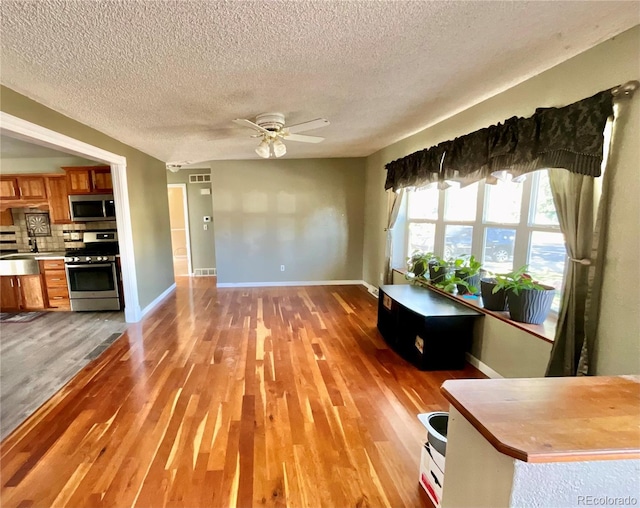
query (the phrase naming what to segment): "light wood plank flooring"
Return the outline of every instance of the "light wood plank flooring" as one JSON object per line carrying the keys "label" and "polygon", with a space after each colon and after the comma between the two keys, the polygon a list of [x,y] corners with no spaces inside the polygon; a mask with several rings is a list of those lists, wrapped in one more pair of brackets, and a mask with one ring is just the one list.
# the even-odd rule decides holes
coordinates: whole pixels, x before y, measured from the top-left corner
{"label": "light wood plank flooring", "polygon": [[87,364],[91,361],[90,354],[113,334],[119,334],[126,330],[126,325],[123,312],[49,312],[29,323],[0,323],[0,440],[5,437],[61,388]]}
{"label": "light wood plank flooring", "polygon": [[253,506],[326,507],[406,507],[425,506],[417,480],[420,449],[426,434],[415,414],[448,407],[438,388],[446,378],[482,376],[474,368],[453,372],[420,372],[387,348],[376,328],[377,302],[360,286],[240,289],[216,289],[207,278],[181,281],[175,294],[144,321],[133,326],[101,356],[82,370],[78,375],[0,445],[1,499],[2,507],[249,507]]}

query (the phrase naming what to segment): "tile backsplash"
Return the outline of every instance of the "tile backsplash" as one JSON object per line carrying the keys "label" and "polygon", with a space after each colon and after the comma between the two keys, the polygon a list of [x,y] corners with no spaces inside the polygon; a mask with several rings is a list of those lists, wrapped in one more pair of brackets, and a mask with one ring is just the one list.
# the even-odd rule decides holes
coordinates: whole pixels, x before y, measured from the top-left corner
{"label": "tile backsplash", "polygon": [[[87,230],[95,230],[116,229],[116,221],[97,221],[82,223],[78,222],[66,224],[51,224],[51,236],[40,236],[36,237],[39,251],[45,252],[60,251],[84,247],[82,240],[82,233]],[[25,213],[37,213],[42,211],[37,209],[23,208],[11,208],[14,226],[0,226],[0,251],[8,252],[9,251],[26,252],[30,251],[28,230],[26,224]]]}

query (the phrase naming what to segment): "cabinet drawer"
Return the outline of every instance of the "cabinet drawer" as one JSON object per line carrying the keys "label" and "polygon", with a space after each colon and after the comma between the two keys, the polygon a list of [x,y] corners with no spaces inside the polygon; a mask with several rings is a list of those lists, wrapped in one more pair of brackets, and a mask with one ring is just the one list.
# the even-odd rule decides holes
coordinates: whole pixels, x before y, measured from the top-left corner
{"label": "cabinet drawer", "polygon": [[55,259],[57,260],[43,260],[43,262],[44,270],[48,271],[49,270],[64,270],[65,267],[64,260],[60,259]]}
{"label": "cabinet drawer", "polygon": [[70,302],[69,298],[61,297],[63,296],[59,296],[51,297],[50,295],[49,302],[49,307],[53,308],[64,309],[70,309]]}
{"label": "cabinet drawer", "polygon": [[47,290],[49,300],[60,299],[60,298],[69,299],[69,295],[68,290],[66,286],[62,287],[49,287]]}
{"label": "cabinet drawer", "polygon": [[63,270],[47,270],[45,273],[45,277],[47,288],[50,289],[60,287],[67,288],[67,283],[66,272]]}

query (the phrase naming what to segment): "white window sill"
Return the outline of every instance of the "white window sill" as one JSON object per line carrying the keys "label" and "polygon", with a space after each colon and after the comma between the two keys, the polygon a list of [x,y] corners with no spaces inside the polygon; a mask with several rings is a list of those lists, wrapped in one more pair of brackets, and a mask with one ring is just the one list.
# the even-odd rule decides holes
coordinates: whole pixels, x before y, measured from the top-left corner
{"label": "white window sill", "polygon": [[[557,324],[557,314],[551,312],[543,324],[537,325],[518,322],[510,319],[508,311],[492,311],[483,308],[481,297],[461,296],[451,294],[443,291],[428,283],[423,286],[435,292],[461,303],[469,307],[496,318],[541,339],[549,343],[553,343]],[[396,272],[400,274],[404,277],[406,270],[396,269],[392,269]]]}

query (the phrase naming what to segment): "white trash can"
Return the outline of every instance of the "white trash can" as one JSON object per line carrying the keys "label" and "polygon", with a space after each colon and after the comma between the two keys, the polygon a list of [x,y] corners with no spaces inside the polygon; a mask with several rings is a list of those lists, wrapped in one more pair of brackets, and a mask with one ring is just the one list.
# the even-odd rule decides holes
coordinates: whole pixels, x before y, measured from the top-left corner
{"label": "white trash can", "polygon": [[428,431],[427,440],[424,444],[421,452],[420,471],[419,483],[427,493],[436,508],[440,508],[444,481],[445,461],[447,437],[447,432],[449,412],[433,412],[431,413],[418,414],[418,418]]}

